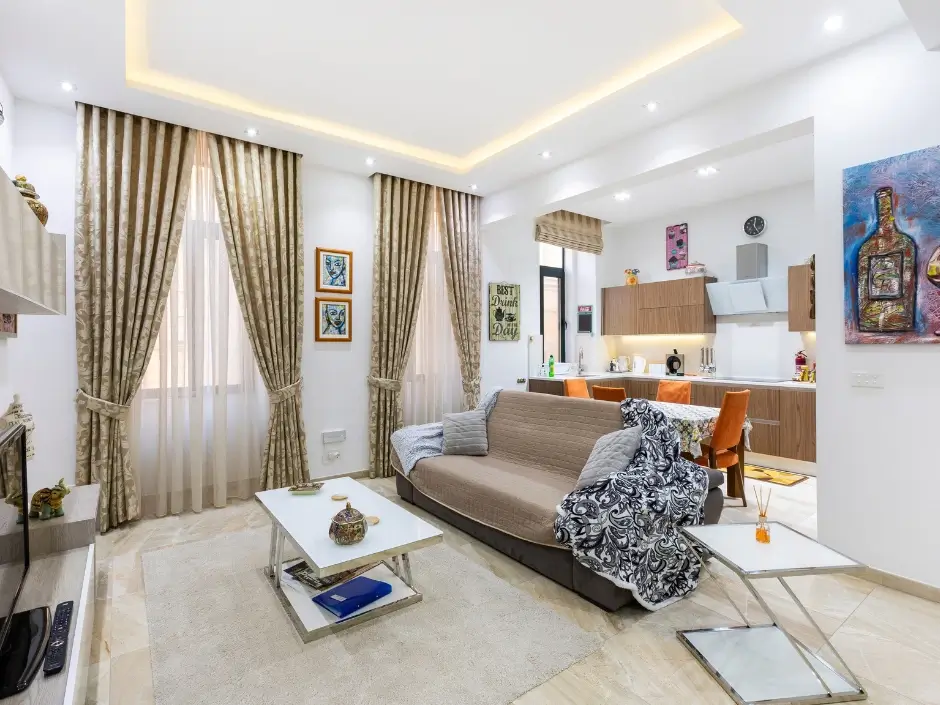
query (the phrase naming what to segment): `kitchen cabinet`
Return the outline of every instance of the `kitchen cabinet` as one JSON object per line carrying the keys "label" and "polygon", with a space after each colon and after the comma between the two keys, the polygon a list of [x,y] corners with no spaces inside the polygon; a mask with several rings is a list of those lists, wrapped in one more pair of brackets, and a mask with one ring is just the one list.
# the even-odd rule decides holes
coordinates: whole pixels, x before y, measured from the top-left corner
{"label": "kitchen cabinet", "polygon": [[564,396],[565,394],[563,381],[550,378],[530,378],[528,382],[528,392],[548,394],[559,396]]}
{"label": "kitchen cabinet", "polygon": [[783,457],[815,462],[816,458],[816,395],[814,390],[781,390],[780,399],[781,429],[779,455]]}
{"label": "kitchen cabinet", "polygon": [[780,456],[780,395],[784,390],[774,388],[706,383],[693,383],[692,392],[692,404],[720,408],[725,393],[750,389],[751,393],[749,400],[747,413],[752,425],[750,439],[751,451],[762,454]]}
{"label": "kitchen cabinet", "polygon": [[637,333],[637,314],[638,286],[622,286],[602,289],[602,335],[632,335]]}
{"label": "kitchen cabinet", "polygon": [[695,277],[642,284],[638,286],[637,334],[691,334],[714,333],[716,329],[715,317],[712,312],[706,289],[706,284],[717,280],[713,278]]}
{"label": "kitchen cabinet", "polygon": [[788,270],[788,314],[789,330],[794,332],[811,331],[816,331],[815,319],[810,317],[812,304],[811,287],[812,272],[810,265],[791,266]]}

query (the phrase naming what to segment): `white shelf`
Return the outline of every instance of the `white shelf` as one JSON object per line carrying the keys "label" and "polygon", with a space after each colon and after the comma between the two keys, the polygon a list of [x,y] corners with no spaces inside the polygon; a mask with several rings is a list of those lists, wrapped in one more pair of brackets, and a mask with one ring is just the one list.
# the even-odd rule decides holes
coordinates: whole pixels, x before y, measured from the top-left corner
{"label": "white shelf", "polygon": [[28,315],[61,315],[66,312],[65,235],[49,233],[30,209],[26,201],[13,184],[9,176],[0,169],[0,312]]}

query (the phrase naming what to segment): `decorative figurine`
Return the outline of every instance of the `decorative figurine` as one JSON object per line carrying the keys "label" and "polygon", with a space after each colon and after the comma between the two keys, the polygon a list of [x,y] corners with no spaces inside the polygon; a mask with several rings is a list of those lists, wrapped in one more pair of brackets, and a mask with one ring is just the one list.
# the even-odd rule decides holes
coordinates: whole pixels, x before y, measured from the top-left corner
{"label": "decorative figurine", "polygon": [[302,482],[289,487],[289,493],[295,495],[310,495],[318,493],[324,483],[322,482]]}
{"label": "decorative figurine", "polygon": [[641,271],[638,269],[624,269],[625,281],[626,286],[634,286],[638,285],[638,275]]}
{"label": "decorative figurine", "polygon": [[26,438],[26,458],[31,460],[35,455],[35,448],[33,440],[33,433],[35,428],[35,424],[32,414],[25,412],[21,403],[19,394],[14,394],[13,401],[8,408],[5,414],[0,419],[6,424],[1,427],[5,428],[17,423],[21,423],[25,426]]}
{"label": "decorative figurine", "polygon": [[17,507],[18,512],[16,524],[23,524],[24,520],[22,495],[21,491],[18,489],[12,492],[5,500],[5,503]]}
{"label": "decorative figurine", "polygon": [[329,531],[330,538],[338,545],[350,545],[363,541],[368,529],[368,523],[362,513],[355,509],[347,501],[346,508],[337,513],[332,520]]}
{"label": "decorative figurine", "polygon": [[51,518],[64,516],[65,513],[62,505],[64,496],[71,492],[64,482],[64,478],[61,478],[59,482],[52,488],[44,488],[36,492],[33,496],[30,505],[29,517],[43,520],[47,520]]}
{"label": "decorative figurine", "polygon": [[47,207],[39,201],[39,195],[37,194],[33,185],[27,182],[27,177],[23,175],[17,175],[13,181],[14,184],[21,194],[27,201],[29,207],[40,221],[44,227],[47,223],[49,215]]}

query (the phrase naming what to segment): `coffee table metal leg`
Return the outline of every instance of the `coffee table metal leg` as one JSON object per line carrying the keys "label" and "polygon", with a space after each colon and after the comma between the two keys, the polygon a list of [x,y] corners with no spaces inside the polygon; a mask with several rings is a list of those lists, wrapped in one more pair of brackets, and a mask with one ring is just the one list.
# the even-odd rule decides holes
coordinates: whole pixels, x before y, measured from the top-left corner
{"label": "coffee table metal leg", "polygon": [[275,586],[280,588],[281,567],[283,559],[283,550],[285,538],[285,534],[279,531],[278,532],[275,553],[275,570],[274,572]]}
{"label": "coffee table metal leg", "polygon": [[403,571],[402,579],[410,588],[414,589],[413,580],[411,571],[410,558],[408,553],[403,553],[401,557],[402,561]]}
{"label": "coffee table metal leg", "polygon": [[270,575],[273,577],[275,574],[276,546],[277,542],[278,532],[277,524],[272,521],[269,555],[269,563],[268,563]]}
{"label": "coffee table metal leg", "polygon": [[826,682],[822,675],[805,654],[800,644],[790,632],[780,621],[764,599],[753,585],[747,578],[741,577],[742,581],[757,601],[776,627],[785,635],[793,648],[798,654],[806,665],[812,672],[823,689],[832,697],[833,692]]}
{"label": "coffee table metal leg", "polygon": [[738,614],[745,625],[749,627],[754,626],[742,612],[723,585],[720,579],[711,571],[706,562],[700,554],[696,547],[690,543],[689,546],[693,553],[699,561],[701,566],[715,582],[726,598]]}
{"label": "coffee table metal leg", "polygon": [[402,574],[401,565],[399,556],[392,556],[392,570],[397,577],[401,578]]}

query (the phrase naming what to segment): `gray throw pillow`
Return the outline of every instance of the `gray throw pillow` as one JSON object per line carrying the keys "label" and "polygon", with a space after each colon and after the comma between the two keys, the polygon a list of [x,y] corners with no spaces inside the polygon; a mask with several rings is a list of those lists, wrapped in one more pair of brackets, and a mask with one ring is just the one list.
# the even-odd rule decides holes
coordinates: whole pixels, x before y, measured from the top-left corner
{"label": "gray throw pillow", "polygon": [[445,414],[443,418],[443,455],[451,455],[484,456],[488,454],[488,448],[485,411],[481,409],[459,413]]}
{"label": "gray throw pillow", "polygon": [[591,454],[582,471],[576,483],[575,490],[580,490],[603,480],[612,474],[626,469],[632,460],[634,455],[639,447],[641,438],[641,430],[640,425],[606,434],[597,440]]}

